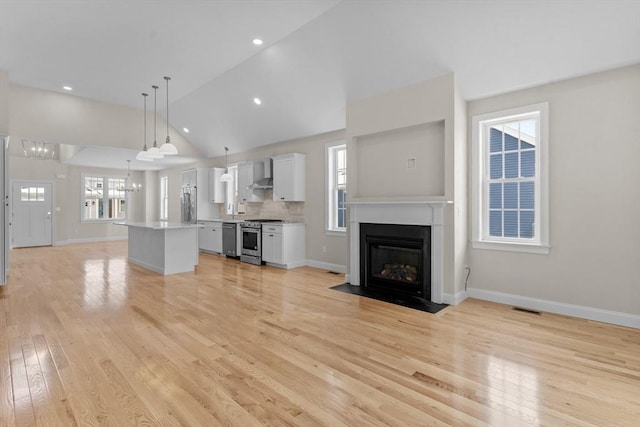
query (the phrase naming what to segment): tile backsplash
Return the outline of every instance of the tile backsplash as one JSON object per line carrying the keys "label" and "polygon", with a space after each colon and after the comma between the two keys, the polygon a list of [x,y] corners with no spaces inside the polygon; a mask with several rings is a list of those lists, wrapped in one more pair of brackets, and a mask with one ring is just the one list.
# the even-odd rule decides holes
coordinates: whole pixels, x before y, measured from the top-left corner
{"label": "tile backsplash", "polygon": [[[253,202],[244,204],[246,213],[242,215],[235,215],[234,219],[281,219],[287,222],[305,222],[305,202],[288,202],[274,201],[272,188],[264,190],[264,201],[257,203]],[[225,219],[230,219],[233,217],[224,213],[224,205],[220,205],[220,218]]]}

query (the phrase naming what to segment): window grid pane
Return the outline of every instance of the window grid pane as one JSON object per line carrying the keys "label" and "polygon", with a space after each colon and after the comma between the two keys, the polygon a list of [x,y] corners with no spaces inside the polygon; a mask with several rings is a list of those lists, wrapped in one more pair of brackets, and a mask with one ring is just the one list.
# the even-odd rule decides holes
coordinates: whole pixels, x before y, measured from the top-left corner
{"label": "window grid pane", "polygon": [[339,145],[337,146],[328,147],[328,158],[329,158],[327,175],[329,180],[328,185],[329,193],[327,210],[328,222],[328,229],[335,231],[342,231],[346,229],[347,221],[346,217],[347,211],[346,203],[347,181],[347,170],[346,145]]}
{"label": "window grid pane", "polygon": [[126,188],[127,178],[100,176],[85,176],[83,179],[83,220],[101,220],[124,219],[127,217],[127,210],[126,193],[123,188]]}
{"label": "window grid pane", "polygon": [[486,181],[488,185],[486,202],[488,210],[487,226],[488,236],[496,238],[521,239],[531,239],[535,237],[535,166],[536,150],[535,131],[537,124],[537,119],[528,118],[523,120],[500,124],[494,124],[487,127],[488,150],[486,150],[487,162]]}

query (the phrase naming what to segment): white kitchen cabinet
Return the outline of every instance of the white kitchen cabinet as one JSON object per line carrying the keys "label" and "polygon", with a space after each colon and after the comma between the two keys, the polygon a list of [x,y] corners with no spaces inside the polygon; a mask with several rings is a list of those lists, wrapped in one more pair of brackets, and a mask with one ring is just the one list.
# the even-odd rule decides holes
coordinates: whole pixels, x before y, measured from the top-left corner
{"label": "white kitchen cabinet", "polygon": [[209,201],[209,173],[208,169],[201,168],[197,169],[190,169],[182,171],[181,174],[182,187],[196,188],[196,220],[207,220],[217,218],[217,212]]}
{"label": "white kitchen cabinet", "polygon": [[306,265],[305,248],[305,224],[264,224],[262,231],[262,260],[269,265],[289,269]]}
{"label": "white kitchen cabinet", "polygon": [[193,187],[197,185],[197,170],[195,169],[189,169],[181,172],[181,175],[182,187]]}
{"label": "white kitchen cabinet", "polygon": [[262,162],[246,161],[238,164],[238,200],[241,202],[259,202],[263,201],[264,191],[263,189],[249,189],[248,187],[255,182],[264,177],[264,163]]}
{"label": "white kitchen cabinet", "polygon": [[305,201],[305,155],[296,153],[273,156],[273,201]]}
{"label": "white kitchen cabinet", "polygon": [[211,168],[208,172],[209,181],[208,192],[209,199],[209,203],[225,203],[225,183],[220,181],[220,177],[224,174],[225,170],[224,168]]}
{"label": "white kitchen cabinet", "polygon": [[222,253],[223,244],[222,241],[222,222],[216,221],[208,221],[199,223],[205,226],[199,229],[198,237],[200,251],[216,253]]}

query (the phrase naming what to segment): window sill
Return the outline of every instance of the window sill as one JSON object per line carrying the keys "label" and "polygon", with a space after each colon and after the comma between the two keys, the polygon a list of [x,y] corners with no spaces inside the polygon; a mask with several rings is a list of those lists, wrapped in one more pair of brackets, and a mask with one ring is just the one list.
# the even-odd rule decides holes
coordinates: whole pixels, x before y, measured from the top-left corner
{"label": "window sill", "polygon": [[481,249],[502,251],[526,253],[538,254],[542,254],[544,255],[549,254],[550,248],[548,245],[502,242],[478,241],[472,241],[472,249]]}
{"label": "window sill", "polygon": [[346,236],[346,230],[325,230],[325,235],[331,236],[344,237]]}

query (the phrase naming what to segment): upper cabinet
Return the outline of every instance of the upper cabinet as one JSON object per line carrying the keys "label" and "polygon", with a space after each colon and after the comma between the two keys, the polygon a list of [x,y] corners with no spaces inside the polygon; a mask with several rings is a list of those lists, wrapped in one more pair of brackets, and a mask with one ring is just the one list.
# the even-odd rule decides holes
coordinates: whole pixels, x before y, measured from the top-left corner
{"label": "upper cabinet", "polygon": [[197,170],[195,169],[189,169],[181,172],[182,187],[193,187],[197,186]]}
{"label": "upper cabinet", "polygon": [[224,168],[212,168],[208,170],[209,184],[208,189],[209,203],[225,203],[225,198],[224,183],[220,181],[220,179],[225,170]]}
{"label": "upper cabinet", "polygon": [[256,161],[247,161],[238,164],[238,200],[242,202],[262,202],[264,194],[264,189],[250,189],[248,187],[264,177],[264,162]]}
{"label": "upper cabinet", "polygon": [[292,153],[290,154],[279,155],[273,157],[273,197],[274,201],[305,201],[305,154]]}
{"label": "upper cabinet", "polygon": [[211,204],[209,200],[209,169],[200,168],[196,169],[190,169],[181,172],[182,187],[196,188],[196,218],[199,220],[204,220],[213,219],[217,217],[216,211]]}

